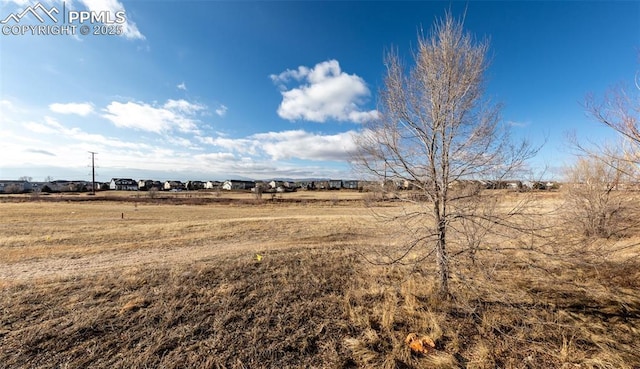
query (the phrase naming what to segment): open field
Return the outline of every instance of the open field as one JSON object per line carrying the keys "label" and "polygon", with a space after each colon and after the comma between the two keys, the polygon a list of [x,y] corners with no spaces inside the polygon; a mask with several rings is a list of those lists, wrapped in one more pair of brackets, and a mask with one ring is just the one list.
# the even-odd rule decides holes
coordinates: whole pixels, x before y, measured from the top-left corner
{"label": "open field", "polygon": [[[640,368],[640,235],[578,244],[576,236],[558,231],[553,245],[539,250],[512,250],[479,255],[477,260],[458,263],[464,277],[451,280],[457,296],[451,300],[439,300],[435,294],[432,262],[406,265],[374,265],[365,261],[375,250],[394,244],[388,237],[399,230],[378,222],[374,214],[395,210],[396,202],[367,203],[358,192],[297,193],[282,195],[309,201],[252,202],[250,194],[234,194],[239,201],[194,205],[165,202],[107,201],[103,198],[90,201],[0,201],[0,363],[7,368],[267,368],[278,367],[313,368]],[[428,335],[436,341],[436,350],[425,356],[412,354],[403,339],[411,332]],[[556,193],[539,193],[537,211],[548,211],[560,203]],[[583,253],[565,252],[564,243],[581,246]]]}

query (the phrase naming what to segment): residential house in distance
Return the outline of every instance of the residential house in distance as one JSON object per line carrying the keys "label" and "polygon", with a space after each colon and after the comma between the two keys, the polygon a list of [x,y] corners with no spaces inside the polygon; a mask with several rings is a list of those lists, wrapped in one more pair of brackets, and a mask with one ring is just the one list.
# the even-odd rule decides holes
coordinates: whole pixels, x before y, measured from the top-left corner
{"label": "residential house in distance", "polygon": [[355,190],[360,189],[362,188],[357,180],[345,180],[343,181],[342,182],[342,188],[347,189],[351,189]]}
{"label": "residential house in distance", "polygon": [[319,181],[315,181],[315,185],[316,189],[322,190],[326,190],[329,189],[329,181],[325,180],[317,180]]}
{"label": "residential house in distance", "polygon": [[0,193],[21,193],[31,191],[32,187],[30,182],[22,180],[0,180]]}
{"label": "residential house in distance", "polygon": [[255,182],[253,181],[235,180],[228,180],[223,183],[222,188],[224,190],[229,190],[227,191],[236,190],[250,190],[250,189],[255,187]]}
{"label": "residential house in distance", "polygon": [[[87,190],[85,191],[93,191],[93,182],[87,182],[85,186],[83,187]],[[98,182],[95,182],[95,191],[99,191],[102,187],[102,183]]]}
{"label": "residential house in distance", "polygon": [[31,186],[31,191],[35,193],[45,192],[51,192],[49,185],[50,185],[50,182],[30,182]]}
{"label": "residential house in distance", "polygon": [[166,191],[181,191],[185,189],[185,184],[180,181],[165,181],[164,184],[163,189]]}
{"label": "residential house in distance", "polygon": [[331,190],[338,190],[342,188],[342,180],[329,180],[328,183],[328,189]]}
{"label": "residential house in distance", "polygon": [[[274,181],[270,181],[267,185],[267,189],[272,191],[281,192],[292,192],[296,191],[297,187],[296,187],[291,183],[287,181],[282,181],[272,180]],[[257,187],[257,182],[256,185]]]}
{"label": "residential house in distance", "polygon": [[141,190],[146,191],[150,190],[153,186],[154,182],[153,180],[138,180],[138,189]]}
{"label": "residential house in distance", "polygon": [[48,186],[51,192],[70,192],[87,191],[88,187],[87,186],[89,182],[85,181],[61,180],[55,180],[50,182]]}
{"label": "residential house in distance", "polygon": [[299,181],[296,181],[294,185],[295,187],[306,190],[314,190],[316,189],[315,184],[315,182],[311,180],[303,180]]}
{"label": "residential house in distance", "polygon": [[192,191],[200,190],[205,188],[205,182],[199,181],[194,181],[190,180],[186,182],[185,186],[187,190]]}
{"label": "residential house in distance", "polygon": [[132,179],[116,178],[112,178],[109,187],[110,190],[136,191],[139,189],[138,184],[138,182]]}
{"label": "residential house in distance", "polygon": [[222,182],[218,181],[207,181],[206,183],[205,181],[204,188],[207,189],[218,189],[222,186]]}

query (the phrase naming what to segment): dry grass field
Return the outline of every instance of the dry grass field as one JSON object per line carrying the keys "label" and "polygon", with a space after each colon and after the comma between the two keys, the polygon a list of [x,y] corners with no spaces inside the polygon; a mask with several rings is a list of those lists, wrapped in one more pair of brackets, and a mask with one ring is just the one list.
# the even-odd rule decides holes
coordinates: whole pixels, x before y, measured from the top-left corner
{"label": "dry grass field", "polygon": [[[478,255],[478,261],[462,260],[455,265],[462,273],[451,280],[455,297],[445,301],[436,297],[432,262],[386,265],[368,263],[375,251],[395,244],[389,236],[400,232],[373,215],[396,210],[397,202],[366,202],[358,192],[298,193],[256,202],[249,194],[188,196],[180,193],[176,199],[154,199],[109,193],[94,197],[50,195],[46,198],[13,197],[0,199],[0,367],[12,368],[640,368],[640,234],[635,233],[616,239],[586,240],[559,227],[552,232],[553,242],[534,249],[512,249]],[[413,354],[404,341],[408,333],[426,334],[435,341],[435,348],[426,354]],[[537,211],[553,210],[560,201],[556,193],[539,193]],[[549,223],[561,223],[562,215],[550,215]]]}

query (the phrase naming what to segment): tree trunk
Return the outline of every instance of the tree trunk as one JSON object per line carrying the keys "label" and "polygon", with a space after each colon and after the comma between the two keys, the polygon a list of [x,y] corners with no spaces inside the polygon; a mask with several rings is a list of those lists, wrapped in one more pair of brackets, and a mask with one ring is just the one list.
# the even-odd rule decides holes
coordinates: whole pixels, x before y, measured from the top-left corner
{"label": "tree trunk", "polygon": [[449,273],[449,265],[446,247],[446,227],[445,220],[441,218],[438,209],[436,212],[438,238],[436,246],[436,260],[438,268],[439,286],[439,295],[444,298],[449,297],[449,288],[448,283],[450,274]]}

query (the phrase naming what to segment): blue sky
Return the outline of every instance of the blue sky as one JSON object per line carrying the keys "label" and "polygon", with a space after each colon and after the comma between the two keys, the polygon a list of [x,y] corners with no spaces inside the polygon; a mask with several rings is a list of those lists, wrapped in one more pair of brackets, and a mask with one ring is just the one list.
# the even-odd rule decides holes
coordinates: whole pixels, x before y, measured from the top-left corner
{"label": "blue sky", "polygon": [[[512,126],[514,137],[529,137],[534,144],[547,143],[530,165],[536,174],[548,167],[546,177],[557,177],[563,166],[573,161],[565,139],[567,132],[575,132],[581,140],[612,140],[615,135],[586,116],[581,103],[589,92],[600,95],[619,82],[631,83],[640,66],[640,2],[484,2],[384,2],[380,1],[280,2],[66,0],[64,10],[114,14],[124,10],[127,21],[119,24],[122,35],[80,35],[80,25],[99,26],[97,22],[74,23],[78,28],[73,35],[22,34],[18,28],[4,28],[0,36],[0,180],[28,176],[41,181],[46,175],[59,179],[89,179],[89,151],[97,152],[98,181],[107,181],[112,177],[183,179],[354,177],[348,158],[354,148],[353,137],[361,131],[362,122],[376,115],[376,98],[384,75],[383,54],[395,46],[408,63],[419,30],[429,31],[434,20],[450,8],[456,17],[466,11],[465,28],[477,37],[490,39],[492,63],[487,74],[486,94],[494,101],[504,103],[502,119]],[[0,21],[39,3],[31,0],[0,0]],[[17,22],[10,20],[1,26],[42,24],[31,14]],[[64,9],[61,0],[42,0],[45,9]]]}

